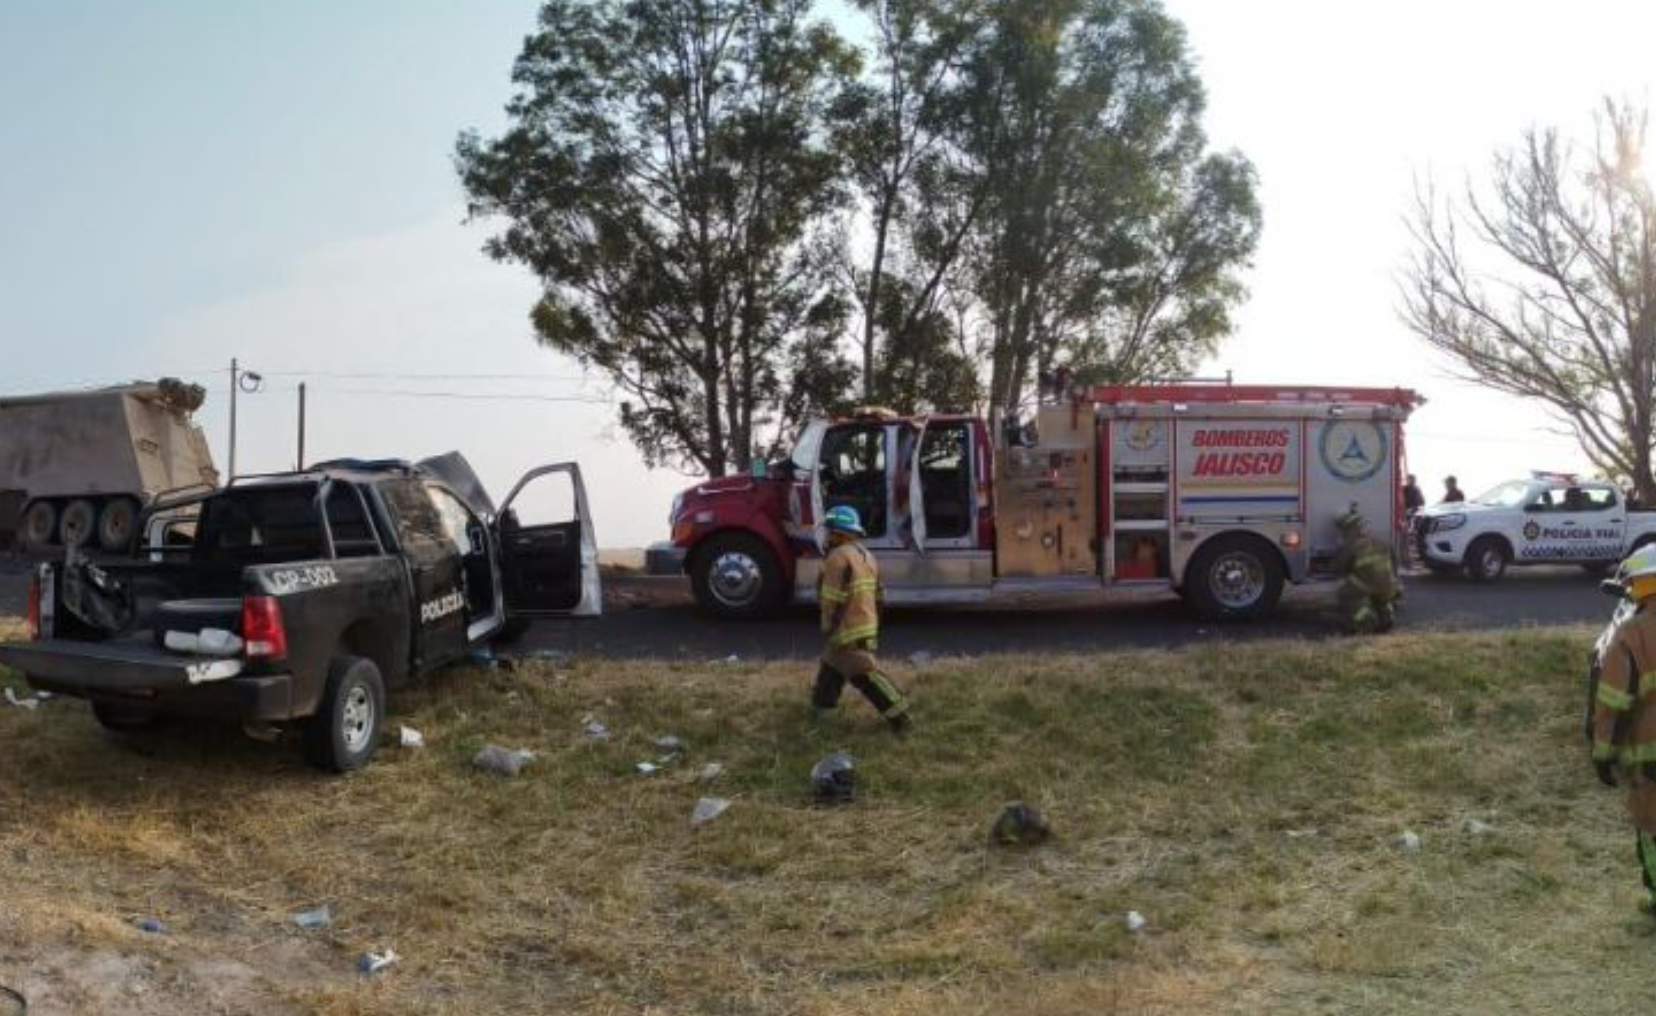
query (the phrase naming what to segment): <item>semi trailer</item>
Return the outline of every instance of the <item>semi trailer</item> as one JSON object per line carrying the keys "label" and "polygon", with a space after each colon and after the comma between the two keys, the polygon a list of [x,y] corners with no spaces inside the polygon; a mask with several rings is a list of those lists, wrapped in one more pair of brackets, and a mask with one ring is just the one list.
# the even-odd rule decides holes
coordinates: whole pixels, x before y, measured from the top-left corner
{"label": "semi trailer", "polygon": [[141,509],[159,493],[193,487],[212,488],[219,482],[206,439],[191,417],[204,401],[205,389],[170,378],[155,382],[31,396],[0,398],[0,490],[22,504],[14,538],[23,551],[36,554],[69,548],[118,552],[130,549]]}

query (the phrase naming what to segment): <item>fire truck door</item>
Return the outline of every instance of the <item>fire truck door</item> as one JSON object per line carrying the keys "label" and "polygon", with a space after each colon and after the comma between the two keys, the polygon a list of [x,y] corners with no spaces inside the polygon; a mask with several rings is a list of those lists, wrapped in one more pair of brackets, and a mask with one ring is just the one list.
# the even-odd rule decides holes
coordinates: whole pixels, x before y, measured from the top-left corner
{"label": "fire truck door", "polygon": [[920,554],[925,554],[927,532],[925,502],[922,478],[922,457],[927,431],[925,418],[910,422],[906,429],[905,438],[911,444],[907,467],[907,494],[909,523],[913,549]]}

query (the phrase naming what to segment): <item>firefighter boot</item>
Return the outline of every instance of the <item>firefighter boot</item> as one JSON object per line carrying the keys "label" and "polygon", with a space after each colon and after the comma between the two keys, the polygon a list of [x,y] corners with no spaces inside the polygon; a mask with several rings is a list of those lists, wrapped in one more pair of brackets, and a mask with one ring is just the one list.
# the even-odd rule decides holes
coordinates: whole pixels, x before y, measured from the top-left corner
{"label": "firefighter boot", "polygon": [[876,709],[899,737],[906,736],[913,725],[909,714],[909,702],[885,674],[876,668],[865,674],[851,677],[852,683]]}

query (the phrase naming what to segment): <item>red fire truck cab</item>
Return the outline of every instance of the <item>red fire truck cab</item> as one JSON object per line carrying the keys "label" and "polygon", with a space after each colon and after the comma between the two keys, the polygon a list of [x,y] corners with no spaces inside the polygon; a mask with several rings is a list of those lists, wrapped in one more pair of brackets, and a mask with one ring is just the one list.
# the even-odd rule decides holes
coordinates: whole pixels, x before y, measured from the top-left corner
{"label": "red fire truck cab", "polygon": [[1355,506],[1373,534],[1396,547],[1404,537],[1401,489],[1404,420],[1422,400],[1408,390],[1183,384],[1090,388],[1041,407],[1028,425],[950,414],[906,417],[875,410],[807,425],[787,459],[692,487],[673,502],[671,550],[655,556],[655,567],[686,571],[702,608],[725,618],[753,617],[792,602],[814,602],[825,538],[820,523],[827,508],[843,504],[857,508],[880,566],[888,604],[980,603],[1055,595],[1165,588],[1180,593],[1201,616],[1219,620],[1251,619],[1273,610],[1285,584],[1326,576],[1340,544],[1333,520]]}

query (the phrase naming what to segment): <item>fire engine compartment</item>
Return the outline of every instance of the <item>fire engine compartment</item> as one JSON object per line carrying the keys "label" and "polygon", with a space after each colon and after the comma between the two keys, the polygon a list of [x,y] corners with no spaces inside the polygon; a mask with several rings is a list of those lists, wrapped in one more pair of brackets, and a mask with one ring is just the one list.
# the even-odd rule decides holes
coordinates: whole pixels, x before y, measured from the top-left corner
{"label": "fire engine compartment", "polygon": [[1301,582],[1327,569],[1338,550],[1334,518],[1355,505],[1375,535],[1389,542],[1401,538],[1402,423],[1418,399],[1405,391],[1336,392],[1323,389],[1243,390],[1224,388],[1112,389],[1040,407],[1031,426],[997,425],[994,494],[996,578],[1021,581],[1095,579],[1102,585],[1180,586],[1193,555],[1216,534],[1240,534],[1267,542],[1280,554],[1287,580]]}

